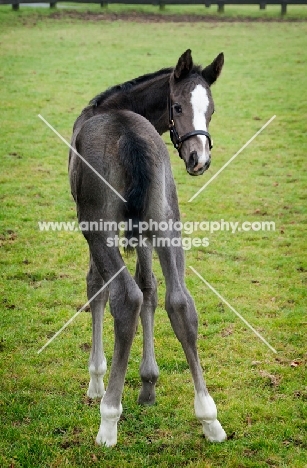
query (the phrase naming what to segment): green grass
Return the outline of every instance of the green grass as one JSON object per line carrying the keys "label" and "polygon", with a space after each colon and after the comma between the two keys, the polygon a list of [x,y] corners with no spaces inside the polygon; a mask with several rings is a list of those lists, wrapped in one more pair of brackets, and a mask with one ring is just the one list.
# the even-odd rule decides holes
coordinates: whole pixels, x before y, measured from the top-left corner
{"label": "green grass", "polygon": [[[306,467],[306,322],[306,183],[306,87],[307,23],[196,23],[192,24],[85,21],[65,16],[57,20],[48,18],[52,12],[22,8],[17,13],[4,6],[0,10],[1,156],[0,223],[1,263],[0,388],[0,465],[4,467],[178,467]],[[141,334],[139,329],[132,349],[123,400],[124,413],[119,425],[118,447],[111,449],[95,446],[94,441],[99,425],[99,402],[90,403],[85,397],[88,380],[87,365],[90,340],[90,314],[83,313],[39,357],[36,352],[86,301],[85,277],[88,260],[86,243],[80,233],[38,231],[37,221],[70,221],[76,218],[67,177],[67,149],[36,115],[40,113],[68,140],[74,120],[89,100],[108,86],[175,63],[181,53],[189,46],[196,62],[206,64],[222,50],[225,54],[225,68],[213,91],[216,109],[210,128],[215,144],[211,169],[200,178],[190,178],[165,135],[172,161],[183,221],[220,220],[247,222],[270,220],[276,223],[276,232],[239,232],[193,233],[209,238],[209,247],[187,250],[186,262],[202,274],[279,352],[275,356],[187,267],[186,280],[199,312],[199,353],[206,372],[208,386],[218,405],[220,419],[231,439],[222,445],[210,444],[203,439],[200,426],[193,416],[193,388],[182,350],[174,337],[163,307],[165,289],[159,265],[155,260],[154,269],[159,281],[159,303],[156,322],[156,354],[161,373],[157,390],[157,404],[149,409],[136,405],[139,386],[138,370],[141,348]],[[192,204],[187,200],[275,113],[276,118]],[[105,323],[105,346],[109,365],[113,346],[112,319],[107,312]],[[134,259],[129,257],[128,266],[133,271]]]}

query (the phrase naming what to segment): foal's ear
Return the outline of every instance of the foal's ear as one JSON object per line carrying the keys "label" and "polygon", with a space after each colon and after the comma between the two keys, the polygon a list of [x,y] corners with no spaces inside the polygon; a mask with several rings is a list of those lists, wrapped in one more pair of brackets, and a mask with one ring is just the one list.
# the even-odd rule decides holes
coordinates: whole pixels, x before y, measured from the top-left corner
{"label": "foal's ear", "polygon": [[179,59],[177,64],[174,70],[174,76],[176,80],[179,80],[185,77],[189,74],[192,69],[193,65],[192,55],[191,54],[191,50],[187,49],[181,56]]}
{"label": "foal's ear", "polygon": [[210,86],[216,81],[220,74],[223,67],[224,61],[224,55],[225,54],[221,53],[213,60],[213,62],[202,70],[202,75],[205,80],[208,84]]}

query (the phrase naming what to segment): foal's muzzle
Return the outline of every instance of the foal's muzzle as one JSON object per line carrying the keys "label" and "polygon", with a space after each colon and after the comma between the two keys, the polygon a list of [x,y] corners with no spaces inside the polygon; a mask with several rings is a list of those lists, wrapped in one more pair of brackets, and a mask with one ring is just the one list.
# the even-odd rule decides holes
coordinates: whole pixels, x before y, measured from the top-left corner
{"label": "foal's muzzle", "polygon": [[209,155],[209,159],[204,163],[205,164],[198,169],[197,168],[198,164],[199,166],[199,161],[198,156],[196,151],[193,151],[190,155],[188,162],[186,163],[186,167],[187,171],[190,175],[195,176],[202,175],[210,166],[211,162],[211,158]]}

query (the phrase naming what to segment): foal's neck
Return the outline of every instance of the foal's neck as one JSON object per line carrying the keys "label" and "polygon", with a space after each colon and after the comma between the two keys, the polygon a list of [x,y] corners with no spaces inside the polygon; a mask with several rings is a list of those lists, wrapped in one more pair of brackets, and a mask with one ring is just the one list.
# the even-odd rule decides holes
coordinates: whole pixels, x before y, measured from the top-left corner
{"label": "foal's neck", "polygon": [[138,81],[137,79],[131,82],[131,86],[118,86],[114,92],[104,98],[100,101],[98,95],[97,104],[92,105],[94,114],[106,112],[114,110],[129,110],[141,115],[151,122],[156,129],[158,133],[162,134],[167,131],[169,127],[167,105],[169,93],[169,85],[170,71],[165,69],[165,72],[150,78]]}

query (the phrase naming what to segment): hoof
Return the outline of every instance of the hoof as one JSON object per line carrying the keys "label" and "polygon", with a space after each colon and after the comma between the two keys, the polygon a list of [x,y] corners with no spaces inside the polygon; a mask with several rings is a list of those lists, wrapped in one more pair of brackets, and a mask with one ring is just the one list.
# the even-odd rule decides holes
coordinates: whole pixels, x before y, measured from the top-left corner
{"label": "hoof", "polygon": [[140,392],[138,399],[138,404],[142,405],[151,406],[155,404],[156,397],[154,385],[150,384],[143,384],[143,386]]}
{"label": "hoof", "polygon": [[156,400],[156,391],[155,387],[156,387],[157,378],[156,378],[151,381],[147,381],[143,380],[141,389],[138,400],[139,405],[146,405],[151,406],[155,404]]}
{"label": "hoof", "polygon": [[108,430],[108,434],[102,427],[99,430],[99,431],[96,438],[96,444],[99,445],[103,445],[107,447],[111,447],[116,445],[117,443],[117,431],[111,432],[111,434]]}
{"label": "hoof", "polygon": [[87,396],[92,399],[101,398],[103,397],[105,393],[105,389],[104,384],[102,379],[97,376],[91,378],[87,392]]}
{"label": "hoof", "polygon": [[226,440],[227,436],[223,428],[218,420],[217,419],[212,422],[207,423],[207,422],[202,421],[204,436],[205,434],[206,439],[210,441],[211,442],[222,442]]}

